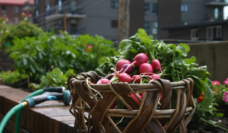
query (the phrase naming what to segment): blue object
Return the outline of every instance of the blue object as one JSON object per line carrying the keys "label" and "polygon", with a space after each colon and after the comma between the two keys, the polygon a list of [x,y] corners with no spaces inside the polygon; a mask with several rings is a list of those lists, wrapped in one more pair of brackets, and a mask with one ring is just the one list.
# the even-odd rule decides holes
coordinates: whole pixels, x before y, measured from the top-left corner
{"label": "blue object", "polygon": [[69,105],[71,101],[71,97],[72,98],[69,90],[66,90],[64,93],[63,97],[63,101],[65,105]]}
{"label": "blue object", "polygon": [[28,98],[24,101],[27,101],[29,104],[29,108],[34,107],[35,103],[34,105],[34,100],[32,98]]}
{"label": "blue object", "polygon": [[47,100],[56,100],[57,98],[57,97],[52,95],[48,95],[47,98]]}

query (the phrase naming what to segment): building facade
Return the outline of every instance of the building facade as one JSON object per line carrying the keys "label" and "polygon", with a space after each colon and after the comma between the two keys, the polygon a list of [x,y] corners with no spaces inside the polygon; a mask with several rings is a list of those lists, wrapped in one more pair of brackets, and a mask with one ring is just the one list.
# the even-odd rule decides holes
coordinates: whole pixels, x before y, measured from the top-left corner
{"label": "building facade", "polygon": [[147,34],[152,35],[156,40],[158,33],[158,5],[157,1],[159,0],[144,0],[144,28],[147,33]]}
{"label": "building facade", "polygon": [[26,0],[4,0],[6,1],[1,0],[0,3],[0,16],[8,21],[9,22],[7,23],[14,24],[18,23],[21,19],[21,17],[20,16],[23,11],[23,5]]}
{"label": "building facade", "polygon": [[[228,19],[225,14],[224,7],[228,5],[228,1],[224,0],[176,0],[175,2],[171,2],[164,0],[159,0],[159,15],[158,19],[159,23],[159,39],[179,39],[188,40],[211,41],[215,41],[226,40],[228,39],[226,35],[228,34],[227,30],[228,23]],[[163,9],[166,9],[169,8],[168,11]]]}
{"label": "building facade", "polygon": [[[51,31],[52,28],[57,34],[59,30],[64,30],[64,21],[66,20],[66,31],[72,35],[86,34],[95,35],[100,35],[106,38],[114,41],[118,41],[118,12],[119,12],[118,8],[119,4],[118,0],[99,0],[95,1],[87,0],[40,0],[35,2],[33,10],[35,16],[37,21],[38,26],[42,27],[46,31]],[[129,36],[133,35],[137,32],[138,28],[145,28],[148,34],[152,34],[157,35],[157,11],[158,13],[157,6],[157,0],[148,0],[142,1],[134,0],[130,0],[130,21]],[[66,19],[64,20],[64,12]],[[29,7],[26,8],[29,9]]]}

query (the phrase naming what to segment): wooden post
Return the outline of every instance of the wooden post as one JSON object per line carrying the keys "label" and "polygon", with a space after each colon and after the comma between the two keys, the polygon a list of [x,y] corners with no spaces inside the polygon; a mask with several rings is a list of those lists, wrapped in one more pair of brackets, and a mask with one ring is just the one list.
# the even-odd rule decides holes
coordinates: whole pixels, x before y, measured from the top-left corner
{"label": "wooden post", "polygon": [[119,0],[119,15],[118,19],[119,17],[118,22],[118,35],[119,43],[124,39],[128,38],[129,36],[129,31],[130,15],[130,0]]}
{"label": "wooden post", "polygon": [[67,30],[66,17],[66,13],[64,13],[64,31],[68,31]]}
{"label": "wooden post", "polygon": [[30,85],[30,81],[29,74],[27,78],[28,80],[28,91],[32,91],[30,89],[29,83]]}

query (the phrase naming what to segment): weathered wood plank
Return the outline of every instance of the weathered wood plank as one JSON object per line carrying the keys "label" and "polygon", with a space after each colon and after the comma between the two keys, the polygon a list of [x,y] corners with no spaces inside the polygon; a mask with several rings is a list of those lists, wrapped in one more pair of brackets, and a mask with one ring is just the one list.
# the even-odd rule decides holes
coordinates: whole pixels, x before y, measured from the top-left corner
{"label": "weathered wood plank", "polygon": [[[63,102],[55,101],[48,101],[37,105],[33,108],[27,109],[23,109],[22,112],[21,117],[20,126],[24,128],[28,131],[34,133],[46,132],[51,133],[56,133],[64,131],[65,132],[69,131],[73,131],[73,126],[69,126],[68,124],[70,124],[74,125],[74,121],[75,119],[71,114],[69,111],[69,106],[64,106]],[[3,85],[0,85],[0,115],[4,115],[12,108],[16,105],[21,102],[21,100],[29,94],[28,92],[25,92],[19,89],[15,89],[11,87]],[[11,120],[9,121],[15,121],[15,114]],[[12,129],[13,133],[14,128],[10,128],[10,133]]]}

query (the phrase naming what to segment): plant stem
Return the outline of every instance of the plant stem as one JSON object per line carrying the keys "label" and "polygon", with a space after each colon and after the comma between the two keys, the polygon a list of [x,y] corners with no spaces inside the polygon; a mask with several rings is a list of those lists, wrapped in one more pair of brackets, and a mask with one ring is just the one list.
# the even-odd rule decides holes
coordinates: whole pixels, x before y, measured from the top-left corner
{"label": "plant stem", "polygon": [[153,51],[152,53],[151,51],[150,49],[149,51],[150,55],[152,59],[152,60],[156,58],[154,56],[154,50],[151,50]]}
{"label": "plant stem", "polygon": [[117,81],[118,79],[117,75],[116,77],[115,75],[110,81],[111,83]]}

